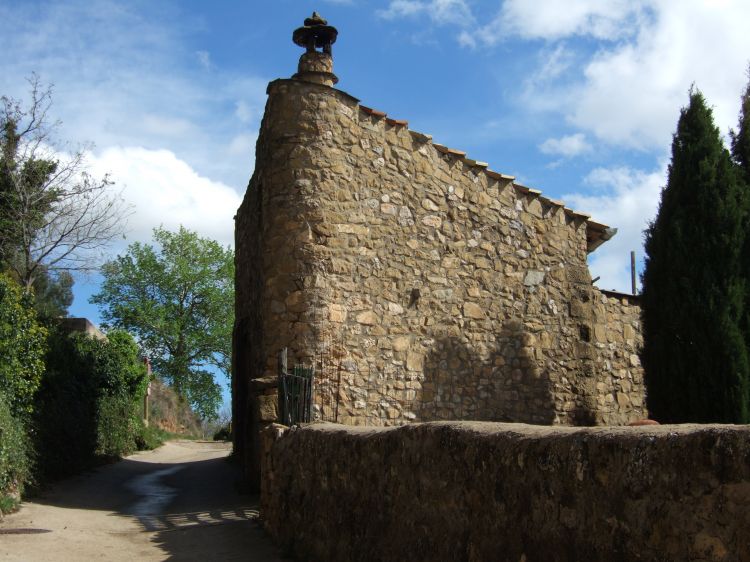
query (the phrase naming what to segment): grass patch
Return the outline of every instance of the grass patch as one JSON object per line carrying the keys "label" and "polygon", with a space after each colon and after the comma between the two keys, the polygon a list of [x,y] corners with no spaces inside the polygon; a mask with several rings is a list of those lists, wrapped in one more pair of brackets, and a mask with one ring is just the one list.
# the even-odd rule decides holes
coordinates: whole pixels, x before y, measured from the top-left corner
{"label": "grass patch", "polygon": [[19,500],[13,496],[2,494],[0,494],[0,515],[9,513],[14,512],[17,508],[19,504]]}
{"label": "grass patch", "polygon": [[141,435],[137,440],[138,450],[152,450],[158,448],[167,441],[176,439],[199,440],[201,436],[193,434],[185,434],[170,432],[155,426],[145,427]]}

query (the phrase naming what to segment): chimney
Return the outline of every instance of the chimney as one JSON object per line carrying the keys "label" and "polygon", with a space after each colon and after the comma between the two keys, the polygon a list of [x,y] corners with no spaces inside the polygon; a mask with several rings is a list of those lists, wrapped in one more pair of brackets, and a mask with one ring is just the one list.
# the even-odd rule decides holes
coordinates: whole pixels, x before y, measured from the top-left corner
{"label": "chimney", "polygon": [[291,78],[313,83],[331,86],[337,83],[338,79],[333,73],[332,45],[336,40],[338,32],[334,27],[327,25],[327,21],[314,11],[313,16],[304,20],[304,25],[293,32],[293,42],[307,50],[299,59],[298,72]]}

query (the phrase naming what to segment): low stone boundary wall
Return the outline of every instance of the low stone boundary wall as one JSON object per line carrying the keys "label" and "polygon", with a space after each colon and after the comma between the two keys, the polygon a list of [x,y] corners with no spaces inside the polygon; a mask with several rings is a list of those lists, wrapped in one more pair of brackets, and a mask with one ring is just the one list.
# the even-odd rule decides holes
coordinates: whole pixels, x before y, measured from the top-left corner
{"label": "low stone boundary wall", "polygon": [[391,428],[351,427],[321,423],[287,431],[277,425],[267,429],[261,500],[264,525],[277,542],[303,560],[348,561],[501,561],[733,560],[750,561],[750,428],[726,425],[577,428],[472,422],[436,422]]}

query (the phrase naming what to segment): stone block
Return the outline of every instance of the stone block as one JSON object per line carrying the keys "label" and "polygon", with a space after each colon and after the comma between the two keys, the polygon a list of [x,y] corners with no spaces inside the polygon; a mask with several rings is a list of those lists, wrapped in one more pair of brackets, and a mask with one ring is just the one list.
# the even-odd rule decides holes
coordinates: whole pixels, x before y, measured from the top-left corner
{"label": "stone block", "polygon": [[423,354],[416,352],[408,352],[407,357],[406,366],[409,371],[422,371],[424,358]]}
{"label": "stone block", "polygon": [[259,420],[263,422],[274,422],[278,420],[278,412],[277,408],[278,402],[278,398],[276,394],[265,394],[261,395],[256,395],[255,400],[257,407],[257,415]]}
{"label": "stone block", "polygon": [[463,304],[463,313],[464,317],[476,319],[483,319],[485,315],[483,310],[477,303],[467,302]]}
{"label": "stone block", "polygon": [[421,222],[425,225],[436,228],[440,227],[442,223],[442,219],[438,216],[434,215],[427,215],[422,218]]}
{"label": "stone block", "polygon": [[328,307],[328,317],[331,322],[342,323],[346,321],[347,315],[347,309],[344,305],[334,304],[330,304]]}
{"label": "stone block", "polygon": [[356,320],[359,324],[368,325],[374,325],[378,323],[379,319],[376,313],[371,310],[361,312],[356,316]]}
{"label": "stone block", "polygon": [[536,270],[528,270],[524,278],[523,282],[525,286],[529,287],[538,285],[543,283],[545,276],[545,272]]}

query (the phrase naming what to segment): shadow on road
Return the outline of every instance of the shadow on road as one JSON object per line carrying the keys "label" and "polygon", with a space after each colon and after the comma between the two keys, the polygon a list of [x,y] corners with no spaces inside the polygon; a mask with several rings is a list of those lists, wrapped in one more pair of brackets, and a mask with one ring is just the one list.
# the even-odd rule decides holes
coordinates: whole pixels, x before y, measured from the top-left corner
{"label": "shadow on road", "polygon": [[[140,529],[135,533],[144,533],[144,539],[161,551],[160,560],[251,560],[255,562],[284,560],[258,523],[258,497],[238,492],[239,470],[226,456],[228,451],[195,444],[168,443],[164,450],[134,455],[115,464],[102,467],[62,482],[34,499],[34,503],[65,508],[102,511],[114,516],[137,522],[137,526],[128,523],[128,529]],[[162,462],[173,458],[177,462]],[[201,456],[215,457],[199,460]]]}

